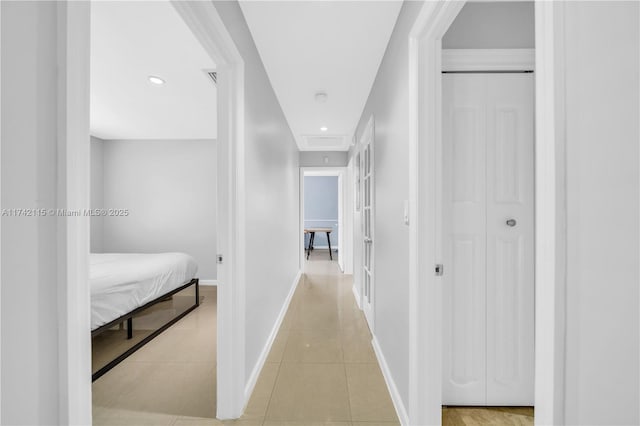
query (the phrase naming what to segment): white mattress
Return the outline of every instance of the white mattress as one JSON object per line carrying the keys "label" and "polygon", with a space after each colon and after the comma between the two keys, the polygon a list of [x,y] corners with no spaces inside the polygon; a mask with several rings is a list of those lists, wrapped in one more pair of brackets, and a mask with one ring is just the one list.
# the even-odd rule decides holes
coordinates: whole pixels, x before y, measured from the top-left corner
{"label": "white mattress", "polygon": [[191,256],[183,253],[137,254],[106,253],[106,254],[90,254],[90,271],[91,305],[92,309],[91,328],[93,330],[137,308],[178,287],[194,278],[197,271],[197,264]]}

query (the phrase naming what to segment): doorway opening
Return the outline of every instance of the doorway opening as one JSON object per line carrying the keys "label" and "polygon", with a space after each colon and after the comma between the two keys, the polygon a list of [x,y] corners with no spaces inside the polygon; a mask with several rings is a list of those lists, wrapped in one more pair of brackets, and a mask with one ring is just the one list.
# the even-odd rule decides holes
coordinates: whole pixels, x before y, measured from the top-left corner
{"label": "doorway opening", "polygon": [[[503,423],[514,417],[522,424],[533,424],[534,384],[534,153],[534,12],[532,3],[466,3],[442,39],[442,145],[441,197],[436,203],[441,216],[442,302],[442,383],[443,425],[454,424],[457,417],[470,417],[482,422]],[[495,28],[504,40],[494,39],[480,29],[488,26]],[[505,48],[518,41],[518,50]],[[503,60],[494,59],[502,54]]]}
{"label": "doorway opening", "polygon": [[[216,418],[217,236],[217,87],[209,72],[217,66],[170,2],[138,3],[94,3],[91,8],[90,74],[91,188],[91,241],[90,265],[93,397],[94,424],[109,424],[121,418],[131,423],[152,421],[163,422],[181,417]],[[164,46],[163,52],[148,48],[151,40]],[[140,25],[140,16],[152,17]],[[179,389],[192,389],[186,394]]]}
{"label": "doorway opening", "polygon": [[[449,54],[443,48],[443,38],[465,4],[483,6],[484,2],[456,2],[451,4],[433,3],[425,5],[410,34],[410,121],[418,124],[411,129],[410,140],[410,322],[412,341],[410,348],[410,399],[407,422],[419,424],[438,424],[442,423],[443,379],[443,317],[444,275],[452,270],[443,263],[443,172],[443,72],[446,61],[456,64],[461,72],[478,71],[520,71],[523,63],[527,63],[536,74],[535,95],[535,238],[535,322],[534,385],[536,409],[536,422],[543,424],[555,422],[562,412],[562,380],[564,344],[561,340],[564,324],[559,316],[564,312],[563,297],[563,266],[556,254],[557,247],[565,243],[557,228],[564,212],[561,200],[565,194],[556,176],[559,167],[557,158],[564,142],[556,130],[558,125],[555,110],[562,107],[562,97],[556,94],[554,75],[557,71],[557,58],[561,57],[562,47],[551,35],[556,28],[558,12],[554,5],[543,2],[527,3],[534,11],[535,52],[531,49],[515,49],[513,45],[484,49],[479,46],[453,49]],[[499,1],[487,5],[500,6]]]}
{"label": "doorway opening", "polygon": [[301,268],[304,272],[306,263],[318,259],[336,261],[343,274],[345,270],[345,264],[347,260],[345,255],[347,242],[345,237],[349,235],[349,230],[345,229],[348,225],[345,220],[344,203],[346,193],[345,186],[346,167],[302,167],[300,173],[300,195],[301,241]]}
{"label": "doorway opening", "polygon": [[[217,205],[222,207],[217,210],[217,250],[225,260],[217,266],[217,324],[217,351],[216,383],[207,384],[216,389],[217,415],[219,419],[239,418],[246,403],[244,362],[245,358],[244,274],[239,265],[243,264],[245,251],[244,194],[244,169],[240,154],[244,148],[244,61],[212,2],[170,2],[216,65],[218,94],[217,125]],[[60,153],[58,165],[64,183],[60,188],[59,205],[71,208],[87,208],[90,204],[89,106],[90,8],[88,3],[60,3],[56,5],[62,19],[59,29],[60,45],[68,48],[59,50],[58,59],[61,66],[61,90],[67,100],[57,122],[65,136],[58,147]],[[69,419],[71,423],[90,424],[92,391],[87,375],[91,368],[91,341],[86,329],[91,317],[91,311],[88,301],[90,292],[88,280],[90,231],[88,221],[68,222],[67,232],[62,234],[62,246],[66,247],[66,253],[58,259],[61,270],[68,273],[61,291],[67,310],[61,321],[61,376],[65,377],[60,396],[67,403],[60,417]]]}

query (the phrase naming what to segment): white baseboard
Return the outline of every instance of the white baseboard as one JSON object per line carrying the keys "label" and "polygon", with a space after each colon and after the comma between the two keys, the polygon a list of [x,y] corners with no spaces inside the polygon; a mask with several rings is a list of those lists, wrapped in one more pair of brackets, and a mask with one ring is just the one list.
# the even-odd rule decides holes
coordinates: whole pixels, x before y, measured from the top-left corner
{"label": "white baseboard", "polygon": [[218,281],[216,280],[206,280],[200,279],[199,281],[199,285],[204,286],[216,286],[218,285]]}
{"label": "white baseboard", "polygon": [[384,378],[393,403],[399,420],[402,426],[409,426],[409,421],[407,411],[403,403],[395,383],[392,377],[385,358],[380,347],[376,337],[374,336],[372,340],[372,345]]}
{"label": "white baseboard", "polygon": [[245,396],[244,407],[246,407],[257,381],[261,371],[265,363],[281,325],[287,312],[294,293],[303,273],[299,270],[292,284],[289,292],[278,316],[267,341],[254,367],[245,387]]}
{"label": "white baseboard", "polygon": [[352,291],[354,295],[356,302],[357,305],[360,310],[362,310],[361,301],[361,297],[357,288],[356,287],[355,283],[352,287]]}

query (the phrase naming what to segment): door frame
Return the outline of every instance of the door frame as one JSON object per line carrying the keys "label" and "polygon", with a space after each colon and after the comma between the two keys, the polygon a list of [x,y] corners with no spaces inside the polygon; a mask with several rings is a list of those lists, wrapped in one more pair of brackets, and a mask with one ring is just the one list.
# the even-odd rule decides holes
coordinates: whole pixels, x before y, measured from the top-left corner
{"label": "door frame", "polygon": [[[247,402],[245,395],[245,287],[243,266],[245,253],[244,154],[244,62],[213,3],[172,0],[172,4],[217,65],[218,79],[217,119],[218,123],[218,204],[226,207],[218,209],[218,251],[224,255],[224,264],[218,266],[217,400],[217,417],[221,419],[239,418]],[[58,140],[59,208],[87,208],[89,204],[89,70],[90,2],[65,2],[58,2],[58,61],[61,75],[58,91],[61,101],[58,122]],[[60,422],[67,424],[92,424],[91,373],[91,344],[89,326],[90,311],[88,277],[90,228],[88,221],[59,218],[58,284],[61,304],[59,348]]]}
{"label": "door frame", "polygon": [[217,120],[218,124],[217,149],[218,156],[217,169],[217,253],[223,256],[223,262],[218,264],[217,273],[217,380],[217,419],[233,419],[241,416],[250,396],[246,394],[245,353],[245,261],[246,245],[245,214],[244,120],[244,61],[212,2],[186,2],[179,0],[170,1],[215,63],[217,75]]}
{"label": "door frame", "polygon": [[306,260],[304,239],[304,176],[338,176],[338,182],[338,263],[340,270],[344,273],[348,273],[350,251],[347,236],[350,235],[351,228],[346,216],[347,209],[344,207],[348,205],[350,186],[348,179],[347,167],[318,167],[300,167],[300,248],[300,268],[303,272]]}
{"label": "door frame", "polygon": [[[358,292],[357,298],[359,297],[358,303],[360,308],[364,314],[371,332],[375,333],[375,247],[376,243],[375,238],[375,170],[375,116],[371,114],[358,141],[357,147],[358,153],[356,156],[360,160],[359,169],[359,184],[360,188],[359,201],[360,210],[357,212],[360,217],[360,228],[359,237],[357,242],[360,246],[360,257],[357,288]],[[372,214],[370,226],[371,228],[370,232],[373,240],[371,251],[371,261],[370,266],[371,279],[369,291],[371,292],[371,314],[367,316],[365,308],[364,275],[364,256],[365,252],[364,245],[364,210],[365,190],[363,169],[364,159],[364,150],[366,143],[371,145],[370,151],[371,155],[369,164],[371,177],[370,188],[370,202]]]}
{"label": "door frame", "polygon": [[[495,77],[497,74],[488,74],[483,72],[498,72],[497,76],[514,75],[529,76],[528,72],[533,72],[535,67],[535,49],[443,49],[442,72],[451,72],[450,76],[457,76],[482,75]],[[445,202],[444,195],[442,199],[437,201],[442,205],[438,208],[442,213],[442,221],[439,225],[443,231],[442,262],[445,266],[445,272],[441,278],[443,285],[443,296],[451,282],[448,274],[451,251],[447,260],[445,250],[445,244],[452,238],[447,236],[454,225],[450,221],[447,225],[445,204],[451,205],[451,201]],[[535,170],[531,170],[532,174],[532,199],[533,203],[528,210],[531,214],[531,218],[535,219]],[[531,261],[531,267],[535,259],[535,242],[533,238],[535,231],[535,225],[532,230],[532,239],[533,251]],[[446,177],[446,168],[443,166],[442,183],[452,184],[451,179]],[[535,137],[532,141],[531,161],[534,168],[535,162],[533,157],[535,150]],[[443,145],[443,165],[447,150]],[[535,95],[533,95],[531,107],[535,108]],[[488,291],[490,287],[488,280],[485,284],[485,290]],[[485,329],[489,330],[489,320],[486,319]],[[488,307],[488,292],[484,297]],[[535,86],[535,74],[530,74],[532,78]],[[485,347],[487,351],[490,346],[486,340]],[[535,329],[535,317],[531,326]],[[443,349],[446,338],[443,334]],[[487,139],[485,149],[490,145]],[[535,271],[534,280],[530,283],[535,285]],[[488,387],[488,379],[484,383]],[[487,393],[484,400],[489,399]],[[488,229],[485,222],[485,232]],[[534,333],[530,336],[534,340]],[[486,186],[490,185],[487,179]],[[532,298],[533,309],[535,304]],[[489,406],[497,404],[484,404]],[[536,370],[532,364],[532,369]]]}
{"label": "door frame", "polygon": [[[425,2],[409,36],[409,117],[410,127],[409,150],[410,243],[409,258],[410,288],[409,407],[407,418],[401,420],[403,424],[441,425],[442,381],[442,280],[435,275],[434,266],[442,260],[442,210],[442,80],[442,38],[466,1]],[[535,206],[535,340],[535,423],[543,425],[562,424],[564,415],[564,354],[565,272],[564,249],[566,242],[564,159],[565,142],[563,128],[564,109],[563,54],[564,2],[535,1],[536,71]]]}

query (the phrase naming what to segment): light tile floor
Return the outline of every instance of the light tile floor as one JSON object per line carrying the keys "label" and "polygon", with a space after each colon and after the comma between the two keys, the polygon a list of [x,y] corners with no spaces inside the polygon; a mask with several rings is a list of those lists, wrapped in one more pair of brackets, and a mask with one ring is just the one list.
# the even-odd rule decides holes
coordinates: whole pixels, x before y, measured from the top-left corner
{"label": "light tile floor", "polygon": [[[245,413],[241,419],[221,422],[215,419],[216,288],[202,287],[202,305],[93,384],[93,415],[95,425],[156,425],[192,426],[209,425],[284,426],[321,425],[354,426],[397,425],[398,421],[384,381],[371,346],[371,336],[362,312],[357,308],[351,289],[351,277],[340,274],[335,261],[329,263],[326,251],[316,250],[312,255],[255,388]],[[484,425],[533,425],[533,409],[528,407],[443,407],[443,425],[459,426]]]}
{"label": "light tile floor", "polygon": [[221,422],[215,419],[215,319],[216,313],[215,288],[202,288],[204,299],[202,305],[93,384],[94,425],[218,425],[225,424],[274,426],[329,425],[360,426],[397,425],[398,421],[370,342],[371,336],[362,312],[357,308],[352,292],[352,279],[339,272],[336,261],[330,262],[326,251],[316,250],[311,256],[285,318],[242,418],[234,421]]}
{"label": "light tile floor", "polygon": [[202,305],[175,324],[113,369],[93,383],[93,422],[97,425],[172,425],[181,416],[215,417],[216,379],[216,287],[201,287]]}

